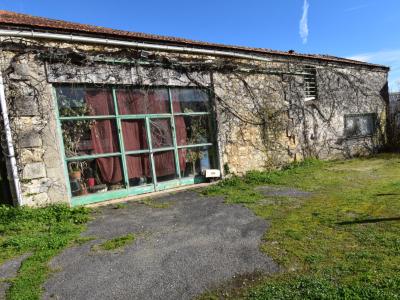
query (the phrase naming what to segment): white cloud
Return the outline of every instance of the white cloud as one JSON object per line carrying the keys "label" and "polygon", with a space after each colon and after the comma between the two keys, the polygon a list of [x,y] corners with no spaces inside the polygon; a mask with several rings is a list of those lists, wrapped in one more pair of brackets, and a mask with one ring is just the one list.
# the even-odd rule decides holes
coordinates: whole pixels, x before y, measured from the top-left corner
{"label": "white cloud", "polygon": [[355,11],[366,8],[367,7],[371,6],[371,4],[363,4],[365,5],[353,6],[355,7],[350,7],[344,10],[346,12],[350,12]]}
{"label": "white cloud", "polygon": [[308,23],[308,15],[309,5],[308,0],[304,0],[303,9],[303,13],[300,22],[300,29],[299,34],[300,32],[300,37],[302,38],[303,44],[306,44],[308,39],[309,32]]}
{"label": "white cloud", "polygon": [[379,60],[379,61],[384,62],[390,62],[399,61],[400,57],[400,50],[387,50],[385,51],[381,51],[365,53],[354,55],[349,58],[351,59],[360,60],[362,61],[371,62]]}
{"label": "white cloud", "polygon": [[400,91],[400,49],[397,50],[384,50],[375,52],[363,53],[352,56],[348,58],[351,59],[367,62],[386,65],[391,68],[389,75],[389,86],[390,90],[395,91]]}

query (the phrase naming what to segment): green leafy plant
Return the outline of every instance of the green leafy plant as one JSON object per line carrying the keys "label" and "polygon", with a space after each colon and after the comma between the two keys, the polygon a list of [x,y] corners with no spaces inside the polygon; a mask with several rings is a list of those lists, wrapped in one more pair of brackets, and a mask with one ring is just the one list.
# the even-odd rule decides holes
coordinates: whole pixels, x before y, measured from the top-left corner
{"label": "green leafy plant", "polygon": [[[207,120],[203,117],[192,117],[191,120],[190,134],[187,140],[188,144],[197,144],[206,140],[207,132],[206,128],[203,123]],[[192,164],[192,168],[193,176],[197,175],[196,174],[196,162],[204,157],[204,153],[202,149],[194,148],[196,149],[191,149],[187,151],[186,156],[186,160]]]}

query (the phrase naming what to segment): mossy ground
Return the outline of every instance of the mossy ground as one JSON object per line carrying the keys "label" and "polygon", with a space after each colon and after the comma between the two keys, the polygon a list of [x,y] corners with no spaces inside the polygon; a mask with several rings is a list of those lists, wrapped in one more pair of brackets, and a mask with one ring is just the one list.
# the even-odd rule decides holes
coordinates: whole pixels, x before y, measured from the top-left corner
{"label": "mossy ground", "polygon": [[[227,203],[242,203],[261,217],[269,221],[271,225],[262,242],[261,249],[283,267],[283,271],[277,275],[266,277],[250,287],[222,288],[210,294],[204,295],[204,298],[285,299],[400,299],[400,155],[383,154],[375,157],[326,162],[311,160],[289,166],[285,170],[273,172],[251,172],[242,178],[235,177],[203,190],[204,195],[225,195]],[[302,198],[274,197],[267,198],[254,188],[266,184],[288,186],[312,192],[311,196]]]}

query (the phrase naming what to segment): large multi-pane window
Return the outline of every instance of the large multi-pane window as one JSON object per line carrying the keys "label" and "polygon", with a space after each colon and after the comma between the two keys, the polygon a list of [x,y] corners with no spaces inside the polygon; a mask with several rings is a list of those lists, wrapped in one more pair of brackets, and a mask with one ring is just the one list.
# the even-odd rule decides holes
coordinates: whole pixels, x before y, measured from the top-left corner
{"label": "large multi-pane window", "polygon": [[129,195],[133,190],[146,192],[159,189],[168,188],[172,184],[191,183],[202,179],[202,170],[215,167],[215,152],[214,147],[213,120],[208,91],[196,88],[145,88],[123,87],[101,88],[68,85],[55,87],[58,107],[60,126],[72,196],[92,195],[108,191],[122,191],[121,195]]}

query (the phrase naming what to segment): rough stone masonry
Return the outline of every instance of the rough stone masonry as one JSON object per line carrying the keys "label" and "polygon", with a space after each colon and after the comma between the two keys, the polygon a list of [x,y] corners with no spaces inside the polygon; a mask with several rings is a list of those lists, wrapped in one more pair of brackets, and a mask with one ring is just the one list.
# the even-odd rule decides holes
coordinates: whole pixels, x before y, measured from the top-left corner
{"label": "rough stone masonry", "polygon": [[[215,117],[215,137],[217,146],[219,166],[223,174],[229,172],[241,175],[250,170],[260,170],[280,167],[292,161],[310,157],[326,159],[374,153],[386,144],[387,71],[385,67],[322,60],[315,58],[288,56],[271,57],[271,62],[263,62],[254,60],[158,51],[149,51],[144,58],[138,50],[128,50],[122,47],[116,47],[38,40],[31,38],[10,38],[2,41],[1,47],[0,66],[5,82],[5,91],[8,104],[24,203],[31,206],[70,201],[67,191],[68,178],[65,172],[59,133],[57,128],[55,102],[52,88],[53,84],[87,84],[101,86],[114,84],[156,86],[196,86],[208,89],[212,95],[212,104]],[[345,136],[345,114],[376,114],[376,129],[373,135],[351,138]],[[306,100],[304,74],[305,66],[315,69],[317,96],[311,100]],[[127,61],[127,63],[115,63],[115,61]]]}

